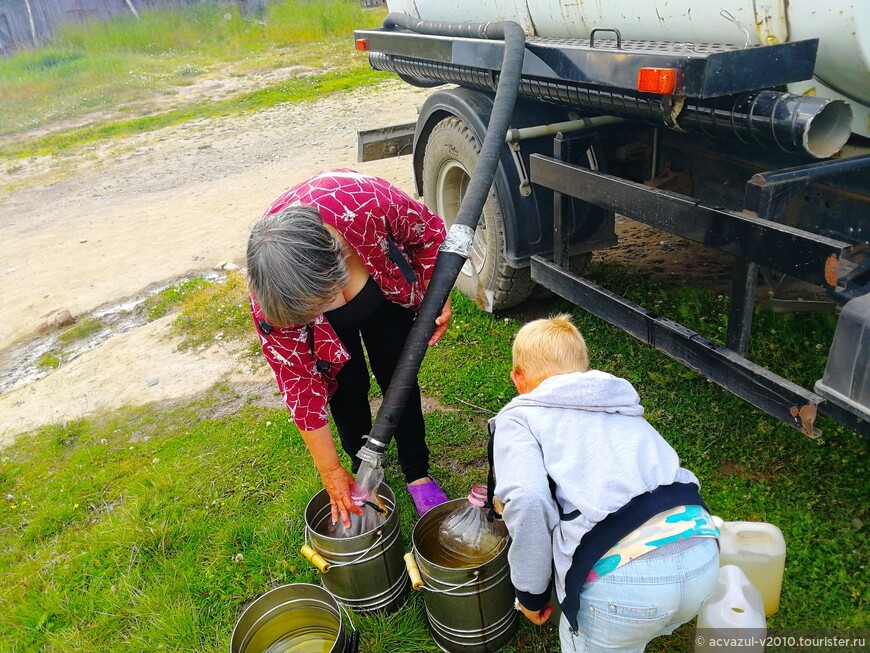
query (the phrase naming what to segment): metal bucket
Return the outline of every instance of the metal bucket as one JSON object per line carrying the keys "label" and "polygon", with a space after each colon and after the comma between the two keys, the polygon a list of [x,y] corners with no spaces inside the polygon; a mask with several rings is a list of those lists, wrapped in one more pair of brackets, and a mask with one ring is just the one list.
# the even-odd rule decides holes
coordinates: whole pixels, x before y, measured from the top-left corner
{"label": "metal bucket", "polygon": [[383,483],[378,491],[389,512],[387,518],[381,526],[367,533],[348,538],[334,538],[324,534],[331,519],[329,496],[324,489],[312,498],[305,510],[307,536],[316,554],[313,558],[303,548],[303,552],[322,572],[321,583],[339,602],[356,611],[395,610],[407,600],[410,590],[406,568],[404,563],[399,521],[394,492]]}
{"label": "metal bucket", "polygon": [[264,594],[251,603],[244,611],[235,626],[231,640],[231,653],[274,653],[291,651],[295,653],[350,653],[358,643],[346,635],[342,612],[336,600],[323,588],[309,584],[291,584],[279,587]]}
{"label": "metal bucket", "polygon": [[[515,591],[511,582],[507,558],[508,546],[504,547],[494,558],[477,567],[454,569],[441,566],[426,558],[426,554],[437,540],[439,527],[446,516],[465,502],[464,498],[444,503],[430,510],[416,524],[412,537],[413,551],[408,562],[415,589],[423,589],[427,616],[433,637],[441,649],[450,653],[491,653],[499,650],[511,640],[517,627],[517,612],[514,608]],[[415,575],[414,562],[419,570],[419,577]]]}

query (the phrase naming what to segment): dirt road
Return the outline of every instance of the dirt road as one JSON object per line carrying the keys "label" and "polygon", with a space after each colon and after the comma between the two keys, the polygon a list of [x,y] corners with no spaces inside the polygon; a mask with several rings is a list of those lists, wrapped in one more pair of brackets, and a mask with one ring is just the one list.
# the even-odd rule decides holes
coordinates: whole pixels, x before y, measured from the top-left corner
{"label": "dirt road", "polygon": [[[356,163],[356,129],[413,121],[427,93],[396,81],[307,104],[280,106],[253,114],[197,121],[145,135],[89,147],[71,156],[2,164],[4,184],[14,188],[0,195],[0,371],[6,375],[12,345],[37,346],[34,330],[46,313],[64,307],[76,317],[138,294],[151,285],[228,261],[242,266],[249,225],[282,190],[317,171],[337,167],[350,167],[386,178],[412,193],[411,164],[407,157],[364,164]],[[77,418],[96,410],[196,395],[225,375],[250,376],[251,372],[239,372],[233,358],[214,349],[204,353],[175,353],[175,341],[165,339],[166,321],[159,321],[115,337],[41,379],[0,394],[0,447],[11,443],[16,434],[44,424]],[[240,379],[250,383],[269,383],[261,377]]]}

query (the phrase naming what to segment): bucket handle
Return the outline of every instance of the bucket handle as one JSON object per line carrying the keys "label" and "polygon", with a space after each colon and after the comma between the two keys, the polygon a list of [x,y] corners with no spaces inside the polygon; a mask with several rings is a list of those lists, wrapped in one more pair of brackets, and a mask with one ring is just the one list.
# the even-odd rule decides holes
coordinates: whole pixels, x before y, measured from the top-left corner
{"label": "bucket handle", "polygon": [[468,581],[460,585],[454,586],[448,589],[442,590],[426,587],[423,580],[413,552],[408,552],[403,557],[412,584],[412,588],[417,591],[424,589],[432,593],[443,594],[448,594],[453,591],[466,587],[477,582],[479,579],[480,572],[476,569],[473,573],[473,577]]}
{"label": "bucket handle", "polygon": [[325,592],[330,595],[339,609],[346,617],[350,626],[351,632],[350,638],[345,646],[343,653],[359,653],[359,645],[360,635],[359,631],[355,628],[350,612],[344,604],[330,591],[326,587],[321,587]]}
{"label": "bucket handle", "polygon": [[359,653],[359,646],[360,634],[358,630],[353,629],[348,643],[346,648],[345,653]]}
{"label": "bucket handle", "polygon": [[307,539],[300,552],[323,574],[327,573],[330,569],[343,567],[355,564],[373,550],[377,546],[381,543],[384,537],[383,530],[379,530],[377,539],[354,560],[342,563],[330,563],[312,547],[308,544]]}
{"label": "bucket handle", "polygon": [[413,552],[408,552],[403,557],[412,586],[412,587],[416,592],[424,588],[424,583]]}
{"label": "bucket handle", "polygon": [[301,548],[301,552],[305,558],[309,560],[320,572],[324,574],[328,572],[331,566],[331,564],[327,561],[312,547],[306,543]]}

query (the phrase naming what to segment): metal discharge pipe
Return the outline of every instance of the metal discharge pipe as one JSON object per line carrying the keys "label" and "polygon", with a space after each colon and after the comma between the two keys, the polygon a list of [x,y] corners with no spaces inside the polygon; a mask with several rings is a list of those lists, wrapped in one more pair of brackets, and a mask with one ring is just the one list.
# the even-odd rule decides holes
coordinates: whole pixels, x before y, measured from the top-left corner
{"label": "metal discharge pipe", "polygon": [[457,277],[470,252],[474,233],[494,178],[518,93],[525,48],[525,32],[515,22],[486,23],[452,23],[423,21],[401,14],[389,14],[384,23],[385,29],[402,28],[421,33],[473,38],[501,39],[505,44],[500,79],[493,89],[495,93],[493,108],[477,164],[453,225],[440,249],[430,282],[366,444],[358,454],[362,461],[356,482],[372,491],[376,475],[370,471],[382,467],[382,455],[394,434],[400,417],[414,384],[429,341],[435,330],[435,320],[439,316]]}
{"label": "metal discharge pipe", "polygon": [[[761,91],[705,100],[620,91],[597,87],[527,78],[522,78],[519,91],[522,96],[570,107],[627,117],[680,131],[700,132],[713,136],[728,136],[748,144],[772,147],[789,153],[808,154],[817,158],[827,158],[839,151],[850,137],[852,113],[848,104],[842,100],[770,91]],[[397,73],[403,77],[442,81],[492,92],[496,86],[499,75],[494,76],[487,70],[375,53],[370,53],[370,64],[375,69]]]}

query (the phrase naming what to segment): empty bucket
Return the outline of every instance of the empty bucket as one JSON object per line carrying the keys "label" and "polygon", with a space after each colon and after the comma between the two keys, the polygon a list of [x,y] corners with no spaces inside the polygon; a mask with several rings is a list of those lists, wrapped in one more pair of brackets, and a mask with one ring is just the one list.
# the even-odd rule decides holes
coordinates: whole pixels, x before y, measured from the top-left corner
{"label": "empty bucket", "polygon": [[514,608],[515,591],[511,582],[507,559],[508,547],[504,546],[495,557],[475,567],[450,568],[434,563],[431,558],[438,558],[437,550],[440,526],[443,519],[468,500],[459,499],[446,502],[428,511],[416,524],[412,537],[413,551],[406,556],[414,588],[424,592],[424,602],[431,633],[438,646],[449,653],[491,653],[499,650],[509,642],[515,633],[518,613]]}
{"label": "empty bucket", "polygon": [[331,523],[331,508],[327,492],[323,489],[311,499],[305,510],[306,534],[311,546],[303,547],[303,553],[322,572],[321,583],[340,603],[357,611],[394,610],[404,603],[409,593],[408,575],[404,564],[399,522],[394,492],[385,484],[381,484],[378,492],[388,510],[387,519],[374,530],[353,537],[335,538],[327,535],[327,525]]}
{"label": "empty bucket", "polygon": [[234,629],[231,640],[231,653],[355,653],[359,645],[355,632],[353,637],[347,636],[341,610],[335,599],[323,588],[309,584],[291,584],[276,588],[259,597],[244,610]]}

